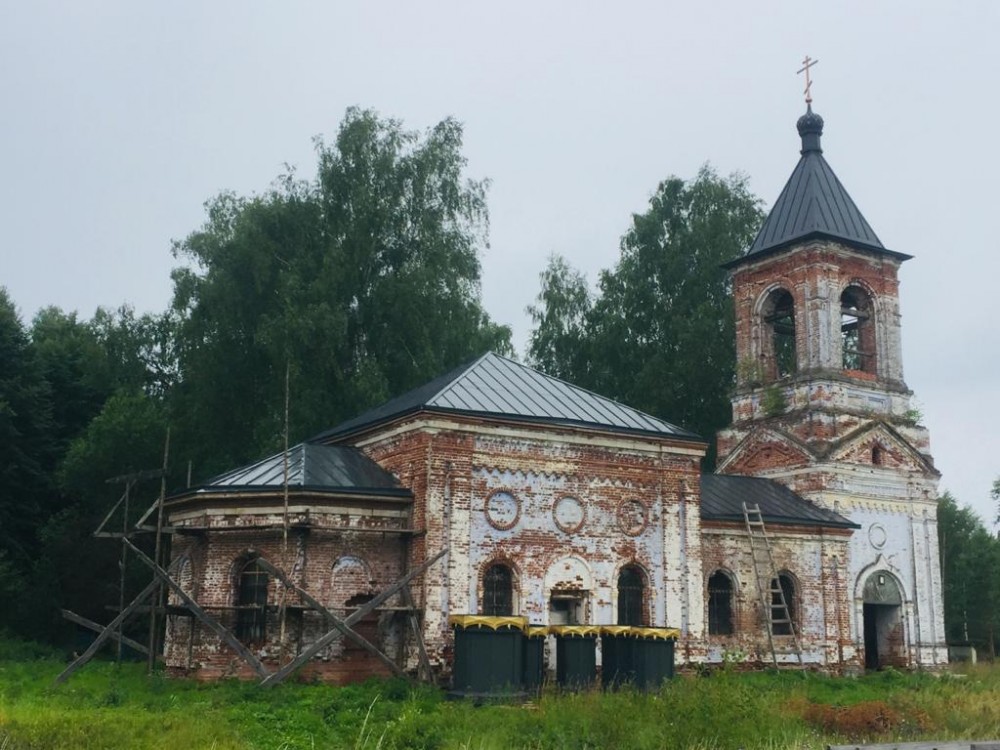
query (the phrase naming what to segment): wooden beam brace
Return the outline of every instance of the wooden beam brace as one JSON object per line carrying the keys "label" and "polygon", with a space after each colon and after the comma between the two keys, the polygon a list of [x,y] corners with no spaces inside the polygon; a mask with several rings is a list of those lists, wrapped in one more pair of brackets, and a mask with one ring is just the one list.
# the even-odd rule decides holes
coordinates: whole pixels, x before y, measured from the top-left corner
{"label": "wooden beam brace", "polygon": [[182,601],[187,608],[212,631],[221,638],[262,678],[266,678],[270,674],[257,657],[225,627],[206,612],[172,579],[170,575],[128,540],[124,538],[123,543],[129,546],[142,562],[153,571],[156,579],[152,585],[157,586],[160,581],[167,585]]}
{"label": "wooden beam brace", "polygon": [[257,565],[278,579],[289,590],[296,591],[309,606],[318,611],[323,618],[343,635],[357,644],[384,664],[396,675],[408,679],[409,677],[403,669],[373,644],[348,626],[344,624],[344,621],[331,612],[303,589],[295,584],[279,569],[262,558],[256,558]]}
{"label": "wooden beam brace", "polygon": [[413,597],[409,585],[404,585],[401,591],[404,605],[411,609],[407,614],[407,619],[413,633],[418,653],[419,664],[425,675],[425,679],[429,682],[433,680],[433,671],[427,653],[420,623],[417,614]]}
{"label": "wooden beam brace", "polygon": [[[147,598],[158,588],[158,581],[154,580],[150,582],[130,604],[124,608],[119,613],[103,630],[87,649],[62,672],[56,678],[53,684],[61,684],[78,669],[89,661],[96,653],[108,638],[112,637],[116,628]],[[171,570],[179,564],[186,557],[180,556],[170,566]]]}
{"label": "wooden beam brace", "polygon": [[125,499],[126,496],[124,492],[116,503],[115,503],[102,520],[95,531],[93,532],[93,536],[97,537],[107,535],[103,530],[105,526]]}
{"label": "wooden beam brace", "polygon": [[106,480],[106,484],[134,484],[139,481],[147,479],[161,477],[164,473],[162,469],[156,469],[154,470],[145,470],[117,476]]}
{"label": "wooden beam brace", "polygon": [[[368,602],[363,605],[343,621],[344,625],[349,628],[394,595],[416,577],[424,572],[448,553],[446,548],[408,573],[401,579]],[[297,657],[263,680],[260,686],[271,686],[279,683],[321,651],[343,635],[339,630],[333,629],[300,653]]]}
{"label": "wooden beam brace", "polygon": [[[61,614],[64,619],[99,633],[104,630],[104,626],[97,623],[68,610],[62,609]],[[125,636],[119,636],[118,632],[113,632],[110,638],[120,642],[138,652],[148,655],[148,648],[142,644],[132,639]],[[162,656],[158,655],[157,658],[162,660]]]}

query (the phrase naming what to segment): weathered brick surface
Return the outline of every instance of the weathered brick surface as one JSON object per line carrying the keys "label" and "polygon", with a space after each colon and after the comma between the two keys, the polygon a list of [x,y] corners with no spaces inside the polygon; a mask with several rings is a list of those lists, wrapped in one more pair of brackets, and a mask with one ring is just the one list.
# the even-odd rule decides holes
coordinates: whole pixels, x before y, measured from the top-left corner
{"label": "weathered brick surface", "polygon": [[[572,599],[573,617],[586,624],[612,624],[618,621],[618,579],[626,565],[642,571],[642,623],[680,628],[677,656],[681,664],[736,659],[759,665],[771,660],[765,627],[769,606],[761,608],[747,535],[742,525],[701,522],[699,488],[701,444],[550,425],[419,412],[350,440],[412,490],[413,506],[295,497],[289,510],[292,526],[286,547],[281,531],[282,514],[274,507],[211,499],[174,510],[170,524],[203,529],[198,535],[176,535],[173,554],[191,556],[177,576],[182,586],[224,623],[233,625],[238,567],[253,554],[267,558],[322,602],[342,615],[442,549],[449,554],[413,583],[429,657],[439,674],[447,673],[452,658],[448,615],[483,611],[485,573],[500,562],[513,572],[513,610],[539,624],[554,622],[553,600]],[[774,525],[769,530],[776,566],[796,583],[793,607],[805,662],[825,668],[856,669],[864,666],[865,583],[883,578],[902,593],[903,605],[881,609],[877,627],[882,663],[935,666],[946,661],[935,511],[937,481],[926,429],[915,423],[901,362],[897,260],[871,256],[831,242],[812,242],[742,266],[734,275],[739,372],[731,427],[719,433],[720,471],[772,478],[859,524],[858,531]],[[225,645],[198,624],[173,614],[168,623],[167,666],[205,678],[250,674]],[[321,619],[271,581],[266,639],[252,648],[271,668],[323,634]],[[797,371],[779,379],[765,306],[774,289],[786,290],[794,300]],[[403,603],[399,596],[357,628],[400,664],[415,669],[416,649],[396,608]],[[337,642],[306,667],[306,674],[337,682],[383,672],[383,667],[357,648]],[[862,370],[843,368],[840,297],[847,287],[864,290],[861,306],[869,315],[859,347],[874,354]],[[719,569],[734,581],[732,635],[709,635],[707,579]],[[788,635],[776,637],[780,661],[796,662]],[[419,530],[415,535],[391,533],[405,527]]]}
{"label": "weathered brick surface", "polygon": [[[853,644],[849,636],[849,581],[843,571],[851,532],[804,527],[771,526],[769,536],[778,572],[789,575],[796,584],[792,606],[804,662],[810,665],[839,669],[856,665]],[[728,659],[755,665],[772,663],[765,625],[769,612],[770,594],[765,594],[765,609],[761,610],[758,585],[745,530],[739,525],[714,522],[703,526],[703,581],[719,570],[728,573],[734,582],[732,635],[707,635],[706,660],[713,663]],[[779,663],[797,663],[792,638],[788,636],[774,636]]]}
{"label": "weathered brick surface", "polygon": [[[864,664],[864,586],[874,576],[890,577],[898,586],[904,598],[893,625],[885,624],[881,639],[889,645],[884,663],[934,666],[947,662],[943,628],[940,570],[936,538],[937,473],[933,466],[927,430],[918,424],[903,376],[897,259],[860,252],[833,242],[813,241],[741,267],[733,276],[737,324],[738,385],[733,398],[733,425],[718,435],[720,472],[768,477],[780,481],[808,499],[847,516],[862,527],[849,538],[846,557],[840,557],[844,575],[842,607],[835,620],[844,628],[836,640],[846,660]],[[875,353],[875,364],[868,373],[844,368],[841,335],[841,295],[848,286],[864,289],[870,297],[872,319],[860,346]],[[777,378],[770,329],[763,307],[769,293],[780,287],[794,296],[797,372]]]}
{"label": "weathered brick surface", "polygon": [[[175,534],[173,556],[188,554],[191,558],[178,575],[178,583],[212,616],[231,629],[235,627],[238,572],[247,560],[257,555],[286,572],[291,580],[339,616],[345,617],[360,603],[401,577],[404,566],[404,548],[397,535],[355,531],[330,531],[326,528],[349,525],[370,529],[373,519],[344,513],[330,514],[312,512],[309,527],[291,527],[286,545],[280,526],[283,518],[279,514],[215,508],[213,513],[171,521],[176,525],[209,529],[194,535]],[[228,646],[201,623],[177,613],[168,617],[165,653],[169,669],[207,679],[227,676],[252,677],[252,673]],[[286,661],[327,631],[318,613],[303,611],[300,595],[288,592],[272,577],[269,582],[265,640],[251,645],[254,652],[270,669]],[[356,646],[340,639],[324,651],[307,670],[331,681],[350,681],[385,672],[386,667]],[[403,662],[401,650],[403,621],[398,611],[383,608],[356,628],[393,659]],[[407,518],[374,519],[375,528],[406,527]],[[399,596],[389,600],[384,607],[400,606]],[[180,604],[179,598],[173,594],[170,604]]]}
{"label": "weathered brick surface", "polygon": [[626,564],[640,568],[646,581],[644,619],[648,624],[682,626],[686,640],[700,635],[702,619],[701,586],[692,584],[691,570],[700,571],[698,463],[703,447],[694,443],[676,447],[667,442],[561,429],[455,419],[417,418],[386,435],[376,434],[360,443],[367,453],[413,489],[415,500],[414,522],[427,533],[414,544],[412,564],[445,547],[450,550],[447,562],[424,575],[425,636],[433,662],[446,670],[450,657],[451,636],[447,624],[447,614],[481,612],[483,576],[490,564],[503,561],[515,572],[515,608],[533,622],[548,624],[551,594],[579,595],[581,621],[596,624],[617,622],[617,576]]}

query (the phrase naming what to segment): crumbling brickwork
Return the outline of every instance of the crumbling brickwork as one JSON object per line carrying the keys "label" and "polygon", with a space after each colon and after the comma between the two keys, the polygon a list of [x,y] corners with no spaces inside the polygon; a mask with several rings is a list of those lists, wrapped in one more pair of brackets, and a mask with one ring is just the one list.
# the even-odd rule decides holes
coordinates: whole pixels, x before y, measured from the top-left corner
{"label": "crumbling brickwork", "polygon": [[358,441],[370,457],[400,476],[414,491],[414,519],[427,532],[414,543],[412,565],[440,549],[449,548],[448,563],[424,575],[425,636],[434,664],[447,669],[451,639],[447,624],[447,614],[481,612],[484,573],[491,564],[504,563],[514,572],[517,612],[540,624],[550,623],[553,598],[570,600],[579,622],[613,624],[618,620],[618,577],[623,567],[634,566],[643,573],[643,622],[682,628],[684,649],[701,649],[702,603],[698,482],[703,445],[587,431],[424,416]]}
{"label": "crumbling brickwork", "polygon": [[[937,473],[930,455],[929,438],[903,379],[897,276],[900,258],[861,250],[830,240],[813,240],[740,264],[733,277],[737,325],[738,384],[733,399],[733,425],[718,436],[719,472],[765,477],[779,481],[813,502],[847,516],[862,528],[847,542],[845,603],[849,640],[839,645],[846,659],[863,666],[865,650],[883,649],[879,663],[935,666],[946,662],[936,525]],[[767,358],[775,356],[768,344],[771,322],[763,307],[770,293],[777,288],[788,290],[794,300],[795,371],[779,378]],[[891,638],[865,631],[865,583],[873,576],[891,576],[903,592]],[[848,345],[867,349],[864,361],[844,354]],[[852,338],[852,325],[861,332]]]}
{"label": "crumbling brickwork", "polygon": [[[243,565],[259,556],[287,573],[292,580],[340,617],[346,617],[361,603],[402,576],[405,563],[405,546],[394,530],[408,528],[409,508],[383,509],[380,515],[360,515],[360,508],[341,508],[343,512],[325,513],[314,505],[293,505],[287,544],[282,529],[283,515],[275,510],[238,508],[220,498],[217,505],[207,500],[200,509],[173,513],[171,523],[177,528],[172,553],[174,557],[189,556],[178,576],[178,583],[212,616],[229,629],[237,631],[239,574]],[[264,627],[265,637],[248,645],[269,669],[273,669],[329,630],[318,613],[307,610],[298,594],[285,591],[281,583],[269,576]],[[188,615],[175,613],[168,616],[165,655],[169,670],[205,679],[234,676],[248,678],[254,674],[218,636]],[[336,683],[389,674],[384,665],[351,643],[338,640],[328,648],[303,671],[303,677],[316,676]],[[403,623],[398,594],[356,628],[389,656],[402,663]],[[180,605],[179,596],[172,594],[169,604]]]}

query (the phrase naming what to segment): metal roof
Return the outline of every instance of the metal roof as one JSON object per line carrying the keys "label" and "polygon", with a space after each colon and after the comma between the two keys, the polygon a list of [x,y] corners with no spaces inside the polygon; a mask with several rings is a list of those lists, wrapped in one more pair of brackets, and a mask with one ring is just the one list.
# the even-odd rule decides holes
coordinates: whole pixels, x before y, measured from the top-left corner
{"label": "metal roof", "polygon": [[744,522],[742,503],[759,505],[764,521],[769,524],[786,525],[807,525],[840,528],[861,528],[856,524],[842,516],[806,500],[784,485],[766,478],[714,474],[701,476],[701,516],[702,520],[733,521]]}
{"label": "metal roof", "polygon": [[[356,448],[345,446],[330,446],[302,443],[288,449],[288,485],[296,489],[327,490],[403,493],[409,494],[392,475]],[[200,491],[217,491],[282,488],[284,484],[284,453],[278,453],[253,464],[232,470],[209,480],[196,489]]]}
{"label": "metal roof", "polygon": [[522,421],[600,428],[623,432],[652,434],[700,441],[697,435],[660,419],[545,374],[490,351],[479,358],[411,391],[313,438],[318,441],[344,436],[374,425],[422,410],[504,418]]}
{"label": "metal roof", "polygon": [[823,119],[810,109],[796,124],[802,140],[801,157],[750,248],[745,255],[726,264],[728,268],[780,250],[792,244],[815,238],[827,238],[839,241],[851,246],[892,256],[904,260],[913,257],[886,249],[823,156],[820,140],[823,130]]}

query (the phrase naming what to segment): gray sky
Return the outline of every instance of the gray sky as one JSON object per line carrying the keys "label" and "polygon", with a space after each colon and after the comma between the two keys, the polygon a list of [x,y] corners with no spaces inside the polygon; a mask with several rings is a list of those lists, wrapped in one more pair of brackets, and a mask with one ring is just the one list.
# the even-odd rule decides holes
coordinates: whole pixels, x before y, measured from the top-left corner
{"label": "gray sky", "polygon": [[204,201],[224,188],[244,194],[265,189],[289,162],[305,177],[313,174],[312,136],[332,137],[346,107],[360,104],[422,130],[451,114],[464,123],[470,177],[490,177],[491,247],[484,259],[483,296],[492,317],[512,325],[521,352],[531,325],[524,311],[539,289],[537,278],[551,252],[562,253],[591,279],[614,262],[631,214],[643,210],[658,181],[672,174],[690,179],[707,160],[723,173],[742,171],[770,206],[799,158],[795,121],[803,110],[799,64],[806,53],[821,61],[814,71],[814,107],[826,119],[825,155],[887,248],[917,256],[902,268],[905,374],[924,414],[944,487],[991,520],[990,485],[1000,473],[998,343],[994,288],[1000,275],[996,230],[1000,151],[996,40],[1000,27],[1000,3],[990,2],[518,2],[169,2],[0,2],[0,219],[4,232],[0,277],[27,320],[49,303],[90,316],[96,308],[130,302],[140,311],[163,311],[170,297],[170,242],[201,226]]}

